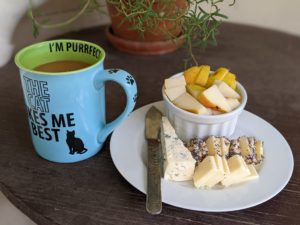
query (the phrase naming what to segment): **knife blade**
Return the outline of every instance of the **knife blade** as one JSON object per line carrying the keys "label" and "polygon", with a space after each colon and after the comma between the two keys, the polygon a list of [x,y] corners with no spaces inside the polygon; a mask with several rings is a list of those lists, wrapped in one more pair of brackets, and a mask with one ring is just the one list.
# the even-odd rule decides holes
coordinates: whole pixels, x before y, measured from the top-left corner
{"label": "knife blade", "polygon": [[162,209],[161,190],[161,154],[159,137],[160,133],[160,126],[162,115],[160,111],[156,108],[153,105],[146,114],[145,123],[145,136],[147,140],[148,153],[147,174],[147,189],[146,210],[151,214],[160,214]]}

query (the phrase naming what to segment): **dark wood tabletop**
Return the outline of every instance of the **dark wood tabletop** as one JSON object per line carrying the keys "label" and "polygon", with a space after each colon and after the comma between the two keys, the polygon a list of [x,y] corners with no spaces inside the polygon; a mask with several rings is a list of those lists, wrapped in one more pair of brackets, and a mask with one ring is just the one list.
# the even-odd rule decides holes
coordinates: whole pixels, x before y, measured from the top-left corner
{"label": "dark wood tabletop", "polygon": [[[78,163],[68,164],[51,163],[37,156],[31,143],[18,71],[12,59],[5,67],[0,69],[0,183],[0,189],[13,203],[39,225],[94,225],[111,224],[118,225],[129,224],[150,225],[154,224],[199,225],[217,224],[228,225],[284,224],[295,225],[300,224],[300,90],[300,38],[279,32],[240,25],[224,24],[218,37],[218,46],[208,48],[205,53],[195,49],[195,53],[200,64],[210,64],[213,69],[223,66],[231,69],[248,91],[248,102],[246,109],[268,121],[280,131],[289,143],[293,152],[295,163],[293,175],[290,181],[283,191],[270,200],[252,208],[233,212],[217,213],[210,213],[187,210],[164,204],[162,213],[156,216],[150,215],[145,210],[145,195],[129,184],[118,172],[111,159],[108,139],[101,152],[89,159]],[[103,46],[107,53],[105,67],[119,67],[132,73],[137,81],[139,93],[136,108],[162,99],[161,88],[164,78],[183,70],[186,51],[182,49],[173,53],[159,56],[140,56],[123,53],[113,48],[106,39],[103,26],[67,34],[58,38],[73,38],[91,41]],[[106,117],[110,120],[116,117],[123,108],[125,99],[118,85],[108,84],[107,95],[108,112]]]}

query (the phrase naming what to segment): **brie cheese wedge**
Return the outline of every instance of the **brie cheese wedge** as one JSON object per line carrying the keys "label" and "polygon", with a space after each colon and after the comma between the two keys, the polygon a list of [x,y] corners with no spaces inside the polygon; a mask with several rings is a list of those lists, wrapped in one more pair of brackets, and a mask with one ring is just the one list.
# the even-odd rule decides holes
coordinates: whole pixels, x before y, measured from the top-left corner
{"label": "brie cheese wedge", "polygon": [[220,174],[220,172],[216,163],[214,156],[207,156],[202,162],[198,164],[195,170],[194,177],[193,175],[194,186],[197,188],[204,188],[206,187],[209,180],[214,178],[215,176],[219,176]]}
{"label": "brie cheese wedge", "polygon": [[250,175],[251,173],[244,160],[242,156],[238,155],[234,155],[228,159],[228,164],[230,172],[230,173],[226,178],[221,181],[222,185],[227,186],[237,183],[242,182],[244,178]]}

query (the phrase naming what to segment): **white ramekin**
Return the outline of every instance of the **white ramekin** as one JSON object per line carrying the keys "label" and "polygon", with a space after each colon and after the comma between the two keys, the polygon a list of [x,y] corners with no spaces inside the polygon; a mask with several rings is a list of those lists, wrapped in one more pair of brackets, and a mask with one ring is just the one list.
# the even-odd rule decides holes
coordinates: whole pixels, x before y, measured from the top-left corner
{"label": "white ramekin", "polygon": [[[165,113],[170,122],[173,126],[177,134],[180,139],[186,142],[192,138],[197,137],[204,139],[210,135],[221,136],[225,136],[227,137],[233,134],[235,130],[238,118],[241,113],[245,107],[247,100],[247,94],[245,88],[237,81],[237,90],[241,96],[241,104],[237,108],[230,112],[217,115],[200,115],[188,112],[174,105],[168,98],[165,94],[163,86],[162,92],[164,103],[165,109]],[[179,73],[171,77],[181,76],[184,73]]]}

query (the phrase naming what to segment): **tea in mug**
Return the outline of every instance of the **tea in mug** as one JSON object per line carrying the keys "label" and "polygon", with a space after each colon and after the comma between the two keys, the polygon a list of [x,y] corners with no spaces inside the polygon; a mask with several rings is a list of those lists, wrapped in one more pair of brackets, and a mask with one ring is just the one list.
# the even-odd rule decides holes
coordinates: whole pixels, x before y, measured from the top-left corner
{"label": "tea in mug", "polygon": [[72,60],[63,60],[61,61],[56,61],[43,64],[38,66],[34,68],[35,71],[44,72],[68,72],[83,69],[90,66],[91,64],[85,62]]}

